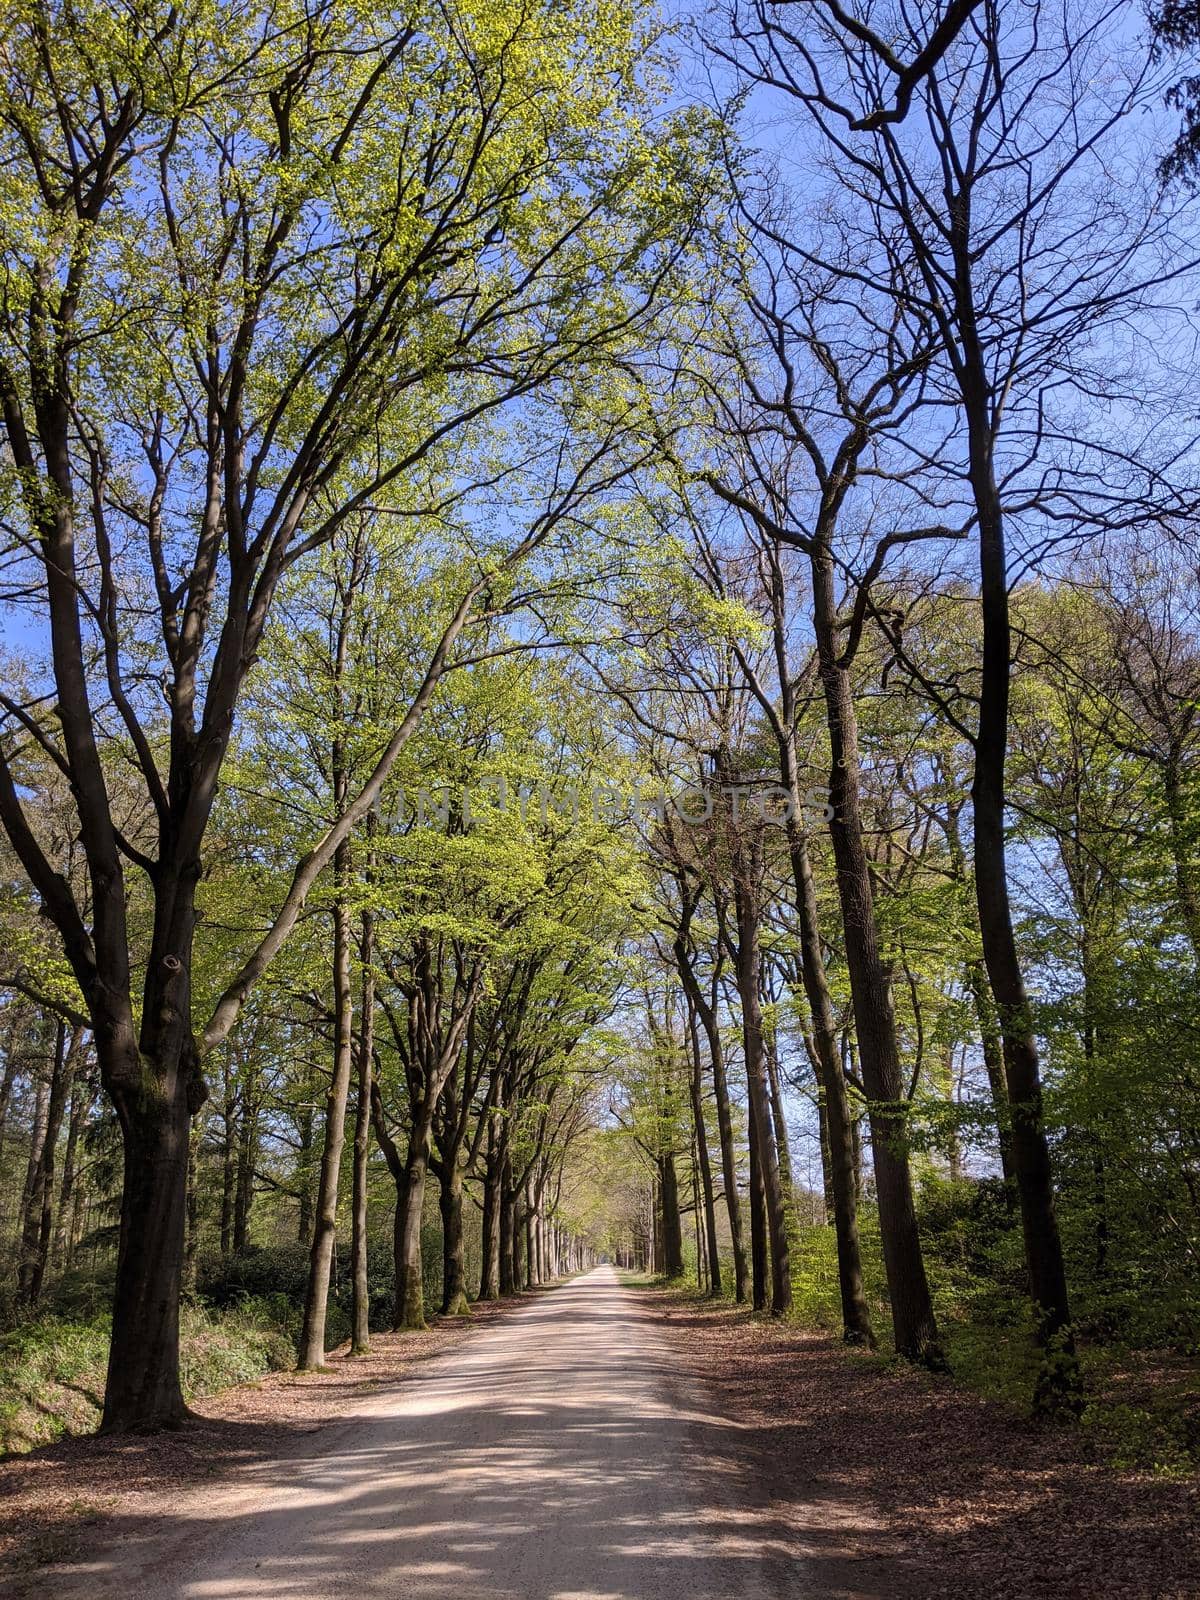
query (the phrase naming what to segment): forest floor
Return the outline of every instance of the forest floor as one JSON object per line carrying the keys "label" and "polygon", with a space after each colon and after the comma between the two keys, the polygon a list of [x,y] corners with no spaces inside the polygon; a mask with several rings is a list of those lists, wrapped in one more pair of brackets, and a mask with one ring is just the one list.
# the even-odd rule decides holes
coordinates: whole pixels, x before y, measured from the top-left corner
{"label": "forest floor", "polygon": [[1004,1405],[985,1400],[948,1378],[936,1378],[875,1356],[851,1352],[830,1336],[775,1323],[683,1293],[649,1288],[682,1359],[705,1377],[720,1411],[750,1421],[759,1480],[768,1486],[775,1519],[799,1533],[803,1553],[855,1567],[860,1595],[983,1600],[1094,1600],[1195,1600],[1200,1594],[1200,1479],[1121,1469],[1080,1427],[1037,1425]]}
{"label": "forest floor", "polygon": [[661,1600],[780,1596],[826,1600],[1032,1600],[1105,1594],[1127,1600],[1200,1598],[1200,1498],[1196,1481],[1123,1471],[1101,1459],[1078,1428],[1040,1428],[952,1383],[844,1350],[837,1342],[658,1288],[620,1286],[610,1268],[586,1278],[411,1335],[379,1337],[366,1359],[336,1358],[323,1375],[275,1375],[198,1403],[199,1420],[181,1432],[142,1438],[68,1440],[0,1463],[0,1593],[163,1599],[404,1595],[410,1600]]}

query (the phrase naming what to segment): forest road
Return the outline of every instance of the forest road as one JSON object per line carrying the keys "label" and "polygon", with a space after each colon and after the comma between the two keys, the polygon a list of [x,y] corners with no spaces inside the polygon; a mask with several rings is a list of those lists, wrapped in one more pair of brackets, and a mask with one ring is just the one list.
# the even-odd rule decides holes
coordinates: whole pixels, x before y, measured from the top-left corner
{"label": "forest road", "polygon": [[331,1600],[345,1596],[425,1600],[755,1600],[815,1595],[757,1478],[743,1424],[719,1414],[662,1332],[651,1308],[603,1266],[520,1307],[453,1350],[418,1366],[409,1380],[322,1430],[295,1454],[240,1470],[233,1486],[186,1492],[176,1518],[127,1524],[77,1563],[42,1572],[43,1594],[93,1600]]}

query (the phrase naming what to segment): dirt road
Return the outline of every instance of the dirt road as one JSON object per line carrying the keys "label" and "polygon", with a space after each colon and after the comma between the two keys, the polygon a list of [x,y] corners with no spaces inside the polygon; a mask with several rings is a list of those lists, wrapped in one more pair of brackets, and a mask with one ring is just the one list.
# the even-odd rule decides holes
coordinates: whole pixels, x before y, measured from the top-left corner
{"label": "dirt road", "polygon": [[402,1600],[749,1600],[810,1595],[803,1571],[740,1465],[739,1423],[717,1415],[681,1379],[674,1350],[609,1267],[601,1267],[527,1305],[416,1371],[412,1380],[312,1438],[310,1452],[245,1469],[232,1486],[189,1494],[172,1520],[125,1525],[81,1563],[41,1573],[42,1592],[65,1597],[178,1600],[330,1600],[344,1596],[387,1596]]}

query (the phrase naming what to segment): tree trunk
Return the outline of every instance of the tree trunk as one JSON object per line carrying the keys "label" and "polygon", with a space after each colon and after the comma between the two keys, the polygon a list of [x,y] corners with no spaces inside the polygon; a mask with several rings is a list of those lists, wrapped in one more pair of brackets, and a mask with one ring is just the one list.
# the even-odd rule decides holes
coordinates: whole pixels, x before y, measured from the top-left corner
{"label": "tree trunk", "polygon": [[744,1303],[747,1296],[747,1265],[737,1181],[737,1169],[727,1075],[715,1004],[706,1000],[692,971],[686,948],[677,941],[675,948],[677,964],[685,991],[702,1025],[708,1045],[716,1106],[723,1183],[733,1256],[736,1304]]}
{"label": "tree trunk", "polygon": [[662,1249],[662,1271],[668,1279],[682,1278],[684,1270],[681,1221],[679,1205],[677,1172],[673,1152],[659,1157],[659,1183],[661,1203]]}
{"label": "tree trunk", "polygon": [[[1083,982],[1083,1039],[1085,1082],[1090,1091],[1093,1087],[1097,1060],[1106,1054],[1105,1033],[1101,1025],[1101,1010],[1097,1004],[1094,941],[1088,922],[1088,909],[1082,895],[1076,895],[1076,914],[1080,923],[1080,953]],[[1108,1276],[1110,1239],[1109,1207],[1104,1142],[1102,1135],[1103,1117],[1101,1112],[1101,1127],[1093,1125],[1081,1130],[1089,1156],[1092,1178],[1091,1212],[1094,1219],[1094,1270],[1098,1279],[1103,1280]]]}
{"label": "tree trunk", "polygon": [[823,1169],[828,1176],[827,1206],[831,1209],[836,1237],[844,1342],[875,1348],[876,1343],[865,1293],[858,1224],[858,1190],[853,1143],[853,1125],[846,1082],[838,1048],[835,1017],[825,967],[816,894],[807,840],[798,820],[799,782],[793,764],[787,778],[795,812],[788,822],[789,851],[800,932],[802,981],[811,1017],[813,1046],[819,1082]]}
{"label": "tree trunk", "polygon": [[[40,1070],[37,1080],[34,1114],[19,1213],[19,1257],[17,1273],[18,1291],[22,1298],[27,1298],[36,1253],[40,1218],[40,1178],[46,1135],[52,1083],[57,1067],[57,1044],[56,1054],[49,1071]],[[57,1038],[61,1038],[62,1025],[60,1023]]]}
{"label": "tree trunk", "polygon": [[495,1135],[494,1118],[489,1117],[487,1156],[485,1170],[481,1236],[481,1272],[478,1300],[495,1300],[500,1294],[500,1223],[501,1201],[500,1153]]}
{"label": "tree trunk", "polygon": [[777,1151],[780,1182],[786,1210],[792,1203],[793,1179],[790,1149],[782,1096],[777,1049],[772,1031],[770,1038],[765,1040],[764,1052],[775,1146]]}
{"label": "tree trunk", "polygon": [[335,1020],[334,1062],[326,1104],[324,1141],[298,1363],[300,1370],[319,1370],[324,1364],[327,1307],[335,1236],[346,1111],[353,1055],[350,933],[349,916],[344,893],[350,865],[348,843],[340,844],[335,861],[337,892],[334,907],[333,981]]}
{"label": "tree trunk", "polygon": [[959,1126],[955,1112],[957,1104],[955,1097],[956,1086],[954,1066],[955,1047],[952,1043],[945,1047],[942,1076],[945,1092],[945,1098],[949,1114],[947,1126],[947,1157],[950,1181],[954,1183],[961,1181],[963,1174],[963,1152]]}
{"label": "tree trunk", "polygon": [[[996,1123],[998,1145],[1005,1190],[1005,1203],[1011,1213],[1017,1200],[1012,1154],[1011,1121],[1006,1084],[1002,1041],[995,1005],[983,960],[973,957],[965,963],[966,985],[972,999]],[[957,807],[948,809],[944,826],[950,850],[953,873],[965,887],[969,881]]]}
{"label": "tree trunk", "polygon": [[518,1190],[514,1189],[512,1200],[513,1219],[511,1236],[513,1253],[512,1274],[513,1293],[519,1293],[524,1285],[524,1229],[523,1198]]}
{"label": "tree trunk", "polygon": [[739,851],[741,870],[736,872],[735,897],[738,928],[737,979],[742,1012],[744,1045],[750,1107],[767,1220],[772,1279],[771,1308],[775,1316],[789,1311],[792,1301],[787,1219],[766,1070],[761,999],[762,966],[759,930],[759,893],[763,849],[761,831],[756,828],[748,847]]}
{"label": "tree trunk", "polygon": [[231,1051],[225,1050],[225,1091],[222,1109],[223,1133],[222,1166],[222,1183],[219,1246],[222,1258],[229,1257],[233,1247],[233,1227],[236,1175],[237,1123],[237,1095],[233,1084]]}
{"label": "tree trunk", "polygon": [[549,1240],[550,1228],[543,1214],[544,1196],[544,1178],[539,1184],[536,1194],[536,1213],[537,1279],[540,1285],[547,1283],[550,1278],[550,1253]]}
{"label": "tree trunk", "polygon": [[431,1142],[432,1109],[427,1105],[415,1109],[416,1119],[410,1134],[405,1173],[405,1186],[397,1233],[397,1271],[393,1331],[425,1329],[422,1235],[423,1212]]}
{"label": "tree trunk", "polygon": [[515,1260],[516,1198],[512,1190],[510,1165],[506,1149],[502,1157],[500,1190],[499,1223],[499,1287],[501,1296],[512,1296],[516,1291]]}
{"label": "tree trunk", "polygon": [[[965,238],[961,238],[957,254],[961,263],[958,304],[965,345],[964,406],[967,415],[970,475],[978,519],[983,643],[979,712],[972,797],[974,821],[974,876],[985,967],[998,1013],[1012,1126],[1012,1157],[1018,1192],[1036,1334],[1044,1355],[1033,1399],[1038,1410],[1077,1409],[1081,1385],[1070,1314],[1067,1282],[1055,1207],[1049,1147],[1045,1131],[1038,1050],[1014,933],[1008,889],[1004,812],[1011,650],[1008,580],[1003,513],[993,471],[993,434],[988,380],[976,336]],[[956,226],[965,229],[969,224],[965,215]]]}
{"label": "tree trunk", "polygon": [[185,1244],[183,1274],[183,1287],[189,1295],[195,1292],[197,1277],[197,1262],[199,1243],[199,1200],[197,1184],[197,1173],[200,1144],[200,1130],[193,1118],[189,1131],[189,1149],[186,1188],[185,1211]]}
{"label": "tree trunk", "polygon": [[693,1136],[690,1166],[692,1197],[693,1231],[696,1263],[697,1287],[700,1294],[708,1291],[708,1278],[704,1229],[704,1217],[701,1194],[698,1154],[693,1127]]}
{"label": "tree trunk", "polygon": [[982,962],[975,960],[967,963],[967,981],[979,1030],[985,1068],[996,1121],[999,1152],[1007,1202],[1011,1208],[1016,1202],[1015,1178],[1013,1166],[1011,1120],[1005,1078],[1003,1051],[994,1005]]}
{"label": "tree trunk", "polygon": [[462,1171],[457,1159],[444,1162],[441,1176],[440,1203],[443,1238],[443,1278],[441,1314],[447,1316],[469,1315],[470,1307],[466,1291],[465,1251],[462,1206]]}
{"label": "tree trunk", "polygon": [[352,1314],[351,1355],[366,1355],[370,1346],[367,1242],[368,1230],[368,1167],[370,1147],[371,1105],[371,1081],[373,1072],[375,995],[372,969],[373,951],[373,915],[365,910],[361,918],[360,959],[362,971],[362,989],[357,1050],[357,1092],[354,1129],[352,1197]]}
{"label": "tree trunk", "polygon": [[299,1203],[297,1221],[297,1242],[303,1245],[310,1245],[313,1222],[313,1196],[311,1166],[311,1155],[313,1147],[314,1119],[311,1107],[305,1107],[299,1119],[299,1145],[297,1161],[299,1178]]}
{"label": "tree trunk", "polygon": [[54,1062],[47,1107],[45,1127],[35,1183],[36,1225],[32,1241],[33,1248],[26,1279],[26,1297],[31,1307],[39,1302],[50,1255],[53,1232],[54,1183],[58,1140],[68,1092],[83,1030],[75,1029],[68,1049],[66,1024],[60,1020],[57,1025]]}
{"label": "tree trunk", "polygon": [[701,1183],[709,1275],[709,1291],[715,1299],[722,1291],[718,1246],[715,1200],[703,1105],[703,1074],[698,1019],[695,1007],[689,1003],[688,1016],[692,1063],[690,1083],[696,1154]]}
{"label": "tree trunk", "polygon": [[257,1107],[253,1097],[251,1084],[247,1083],[241,1099],[241,1113],[239,1121],[236,1189],[235,1193],[233,1227],[233,1250],[235,1255],[244,1252],[248,1244],[248,1231],[254,1196],[253,1184],[254,1164],[257,1145]]}
{"label": "tree trunk", "polygon": [[[101,1432],[110,1433],[179,1425],[188,1415],[180,1384],[179,1349],[179,1308],[186,1224],[186,1192],[191,1114],[185,1086],[186,1074],[178,1069],[173,1073],[147,1073],[147,1090],[134,1098],[120,1094],[117,1110],[122,1122],[124,1164],[119,1255],[113,1303],[113,1322]],[[175,1094],[170,1100],[156,1090],[157,1085],[175,1080]]]}
{"label": "tree trunk", "polygon": [[530,1291],[538,1281],[538,1246],[536,1246],[536,1232],[538,1232],[538,1220],[533,1212],[533,1206],[530,1202],[530,1190],[526,1183],[525,1196],[525,1288]]}
{"label": "tree trunk", "polygon": [[748,1195],[750,1210],[751,1259],[751,1303],[754,1311],[766,1310],[768,1297],[768,1271],[766,1205],[759,1153],[757,1122],[751,1114],[748,1129],[749,1163]]}
{"label": "tree trunk", "polygon": [[[19,1036],[18,1023],[22,1009],[14,1004],[8,1009],[15,1014],[7,1030],[4,1051],[5,1062],[3,1075],[0,1079],[0,1163],[3,1159],[8,1127],[8,1116],[11,1100],[13,1085],[18,1073],[19,1057],[17,1042]],[[0,1188],[0,1234],[5,1231],[6,1214],[3,1192]]]}
{"label": "tree trunk", "polygon": [[832,557],[823,542],[811,559],[815,627],[830,743],[830,821],[861,1070],[868,1101],[884,1263],[889,1291],[896,1350],[902,1356],[937,1369],[945,1368],[919,1237],[911,1177],[906,1124],[907,1106],[899,1058],[890,981],[879,953],[872,884],[861,820],[857,717],[848,670],[841,661]]}
{"label": "tree trunk", "polygon": [[826,1224],[835,1225],[836,1217],[831,1158],[829,1122],[824,1091],[818,1076],[816,1103],[818,1122],[818,1135],[821,1161],[823,1210]]}
{"label": "tree trunk", "polygon": [[76,1194],[76,1169],[78,1157],[78,1142],[92,1101],[92,1093],[84,1074],[78,1071],[73,1079],[67,1138],[58,1205],[58,1222],[55,1240],[55,1256],[64,1270],[70,1266],[75,1249],[74,1208],[73,1204]]}

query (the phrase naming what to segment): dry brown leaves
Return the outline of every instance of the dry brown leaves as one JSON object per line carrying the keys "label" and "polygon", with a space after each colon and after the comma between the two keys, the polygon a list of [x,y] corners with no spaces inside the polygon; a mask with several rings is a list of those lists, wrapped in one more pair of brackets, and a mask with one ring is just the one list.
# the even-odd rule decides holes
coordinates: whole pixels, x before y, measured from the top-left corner
{"label": "dry brown leaves", "polygon": [[[953,1384],[847,1351],[829,1338],[755,1321],[744,1314],[645,1290],[640,1311],[660,1322],[677,1352],[682,1377],[729,1426],[719,1430],[748,1518],[785,1572],[800,1551],[796,1590],[839,1600],[1032,1600],[1103,1596],[1119,1600],[1193,1600],[1200,1595],[1199,1485],[1125,1472],[1093,1458],[1079,1430],[1037,1428]],[[179,1432],[137,1438],[71,1440],[0,1463],[0,1568],[15,1572],[62,1558],[87,1539],[88,1525],[116,1512],[162,1515],[175,1499],[246,1464],[288,1453],[299,1438],[333,1423],[379,1385],[404,1381],[418,1363],[449,1348],[504,1312],[503,1306],[480,1306],[472,1318],[436,1325],[424,1334],[379,1336],[365,1359],[335,1355],[327,1372],[311,1375],[277,1374],[197,1404],[198,1420]]]}
{"label": "dry brown leaves", "polygon": [[833,1597],[952,1597],[956,1600],[1030,1600],[1082,1596],[1121,1600],[1177,1600],[1200,1596],[1200,1484],[1123,1471],[1097,1458],[1079,1428],[1036,1426],[954,1384],[866,1355],[851,1354],[829,1337],[764,1323],[742,1313],[649,1291],[683,1360],[709,1387],[720,1414],[751,1426],[737,1430],[765,1512],[803,1557],[813,1592]]}

